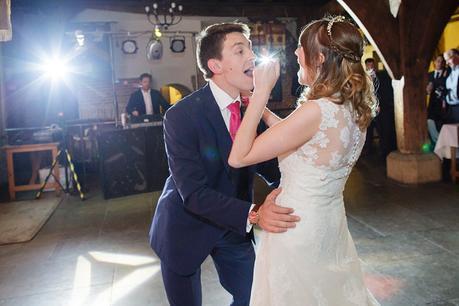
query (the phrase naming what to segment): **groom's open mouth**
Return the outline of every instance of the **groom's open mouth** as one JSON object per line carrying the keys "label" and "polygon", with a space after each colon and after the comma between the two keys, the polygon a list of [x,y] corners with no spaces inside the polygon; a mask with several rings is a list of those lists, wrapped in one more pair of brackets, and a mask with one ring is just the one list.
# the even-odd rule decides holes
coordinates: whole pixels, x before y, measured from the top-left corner
{"label": "groom's open mouth", "polygon": [[254,68],[252,67],[244,71],[244,74],[251,78],[253,77],[253,70]]}

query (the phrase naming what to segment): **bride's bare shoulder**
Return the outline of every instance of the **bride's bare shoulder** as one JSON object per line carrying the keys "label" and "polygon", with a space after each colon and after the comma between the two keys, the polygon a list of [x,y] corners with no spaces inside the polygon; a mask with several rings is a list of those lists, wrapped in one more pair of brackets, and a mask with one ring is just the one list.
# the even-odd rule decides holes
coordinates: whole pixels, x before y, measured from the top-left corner
{"label": "bride's bare shoulder", "polygon": [[298,110],[304,108],[306,112],[307,111],[313,111],[313,110],[321,112],[330,112],[339,107],[339,105],[336,101],[331,98],[327,97],[323,97],[323,98],[307,100],[299,105],[297,108]]}
{"label": "bride's bare shoulder", "polygon": [[320,115],[321,109],[321,104],[325,102],[324,99],[320,98],[322,99],[311,100],[307,100],[298,104],[295,110],[295,112],[297,112],[303,114],[311,113],[315,114]]}
{"label": "bride's bare shoulder", "polygon": [[302,102],[299,104],[300,106],[310,104],[314,104],[318,105],[323,104],[331,104],[336,105],[337,101],[339,101],[338,99],[334,99],[331,97],[320,97],[322,98],[314,99],[307,99]]}
{"label": "bride's bare shoulder", "polygon": [[290,132],[297,129],[301,131],[305,129],[310,130],[320,123],[322,116],[323,111],[321,105],[320,107],[320,102],[316,102],[315,100],[311,100],[301,104],[286,118],[283,120],[285,124],[289,125],[289,130]]}

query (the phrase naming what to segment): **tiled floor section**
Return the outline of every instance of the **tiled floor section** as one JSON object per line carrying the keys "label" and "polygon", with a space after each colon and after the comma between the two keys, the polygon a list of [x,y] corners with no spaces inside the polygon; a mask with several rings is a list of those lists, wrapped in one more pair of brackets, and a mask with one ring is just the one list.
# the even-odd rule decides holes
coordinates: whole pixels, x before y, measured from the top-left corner
{"label": "tiled floor section", "polygon": [[[0,246],[0,306],[110,305],[119,306],[167,305],[159,268],[159,261],[148,245],[147,236],[157,194],[146,194],[104,201],[100,194],[90,194],[90,199],[81,203],[77,197],[69,197],[60,206],[35,239],[26,244]],[[384,168],[364,159],[354,171],[348,183],[345,194],[349,226],[362,259],[368,285],[383,305],[427,305],[444,306],[459,305],[459,186],[445,183],[432,184],[416,187],[399,185],[384,179]],[[208,260],[204,265],[202,278],[204,305],[213,306],[229,305],[231,299],[219,283],[212,262]],[[259,198],[264,191],[258,190]]]}

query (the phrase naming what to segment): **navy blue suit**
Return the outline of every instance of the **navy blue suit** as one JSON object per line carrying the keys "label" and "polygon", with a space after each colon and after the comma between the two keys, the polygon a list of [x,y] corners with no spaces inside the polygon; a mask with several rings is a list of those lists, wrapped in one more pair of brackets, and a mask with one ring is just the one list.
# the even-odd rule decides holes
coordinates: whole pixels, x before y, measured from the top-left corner
{"label": "navy blue suit", "polygon": [[233,305],[248,305],[252,280],[254,253],[251,241],[253,233],[246,234],[247,216],[252,203],[253,179],[255,173],[261,174],[269,184],[277,184],[280,177],[277,165],[277,161],[273,160],[254,166],[238,169],[231,168],[228,164],[228,157],[232,145],[232,141],[218,106],[208,84],[169,109],[164,119],[164,134],[170,174],[157,205],[150,232],[150,245],[160,258],[164,282],[169,301],[174,306],[188,306],[201,304],[200,266],[210,254],[213,258],[221,283],[234,297]]}

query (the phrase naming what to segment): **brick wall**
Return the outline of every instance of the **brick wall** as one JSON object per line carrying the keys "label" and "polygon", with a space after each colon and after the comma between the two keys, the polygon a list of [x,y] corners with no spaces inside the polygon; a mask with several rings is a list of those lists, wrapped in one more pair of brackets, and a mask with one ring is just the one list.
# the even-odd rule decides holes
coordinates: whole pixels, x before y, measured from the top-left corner
{"label": "brick wall", "polygon": [[[80,86],[78,92],[79,114],[81,119],[114,119],[115,113],[113,98],[113,90],[111,80],[98,80],[94,79],[84,81]],[[130,94],[137,89],[138,79],[127,79],[119,80],[115,85],[115,89],[118,105],[120,115],[124,110],[128,101]]]}

